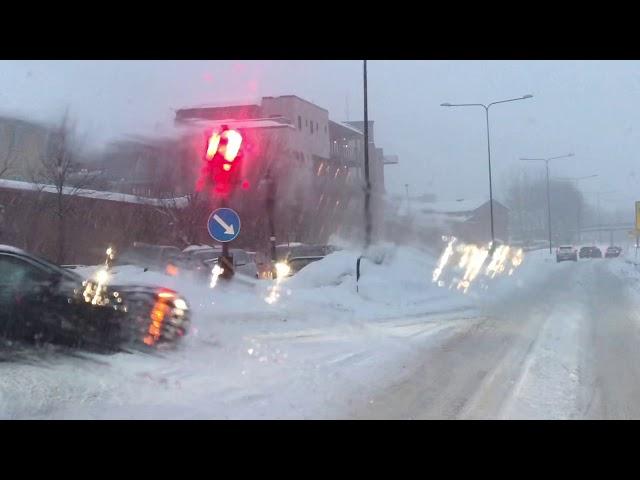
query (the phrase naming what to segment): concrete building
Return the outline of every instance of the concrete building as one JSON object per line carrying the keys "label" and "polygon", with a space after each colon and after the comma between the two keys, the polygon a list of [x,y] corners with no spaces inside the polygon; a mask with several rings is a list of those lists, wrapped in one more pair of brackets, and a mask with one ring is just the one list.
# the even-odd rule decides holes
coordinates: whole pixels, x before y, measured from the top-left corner
{"label": "concrete building", "polygon": [[[431,246],[437,249],[442,246],[442,237],[452,235],[467,243],[486,244],[491,241],[490,214],[490,202],[485,199],[460,199],[452,201],[436,201],[433,195],[407,198],[402,196],[396,197],[394,201],[387,203],[387,218],[391,219],[387,224],[387,234],[390,240],[394,239],[395,232],[402,231],[405,238],[412,238],[424,245]],[[502,204],[494,200],[493,205],[495,239],[506,243],[509,243],[509,210]]]}
{"label": "concrete building", "polygon": [[14,180],[32,180],[42,166],[42,162],[47,156],[53,154],[55,130],[47,125],[14,117],[0,117],[0,173],[2,177]]}
{"label": "concrete building", "polygon": [[[249,137],[255,151],[249,167],[248,177],[252,178],[254,184],[259,183],[268,169],[278,178],[278,199],[281,209],[281,217],[285,218],[287,241],[324,241],[333,233],[356,233],[362,230],[364,173],[363,122],[339,122],[331,121],[327,110],[294,95],[276,97],[263,97],[260,103],[231,106],[205,106],[181,109],[176,112],[176,125],[183,128],[191,127],[195,139],[205,127],[214,128],[223,125],[243,130]],[[375,145],[373,122],[369,123],[370,145],[370,174],[373,196],[372,209],[378,218],[382,218],[381,198],[384,193],[384,151]],[[251,198],[250,194],[242,194],[243,199]]]}

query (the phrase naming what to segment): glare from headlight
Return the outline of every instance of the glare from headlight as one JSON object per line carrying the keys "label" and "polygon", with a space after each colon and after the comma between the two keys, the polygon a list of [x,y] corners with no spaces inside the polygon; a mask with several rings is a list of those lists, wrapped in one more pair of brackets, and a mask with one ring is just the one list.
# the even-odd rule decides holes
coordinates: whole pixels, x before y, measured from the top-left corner
{"label": "glare from headlight", "polygon": [[108,282],[109,278],[109,274],[106,270],[102,269],[96,273],[96,280],[101,284],[105,284]]}
{"label": "glare from headlight", "polygon": [[290,273],[291,269],[289,265],[286,263],[276,263],[275,266],[277,277],[277,278],[281,278],[286,276]]}
{"label": "glare from headlight", "polygon": [[181,298],[178,298],[174,300],[174,303],[175,307],[181,310],[188,310],[188,307],[186,302]]}

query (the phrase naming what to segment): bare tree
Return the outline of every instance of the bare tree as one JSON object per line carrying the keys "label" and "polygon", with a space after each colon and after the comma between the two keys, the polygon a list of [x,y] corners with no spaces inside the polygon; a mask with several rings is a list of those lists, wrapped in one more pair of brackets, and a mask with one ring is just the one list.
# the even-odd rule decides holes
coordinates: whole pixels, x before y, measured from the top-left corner
{"label": "bare tree", "polygon": [[10,155],[8,153],[3,156],[2,162],[1,160],[0,165],[0,178],[1,178],[12,170],[15,163],[15,157]]}
{"label": "bare tree", "polygon": [[182,197],[169,199],[165,199],[166,205],[159,210],[168,217],[170,228],[174,235],[174,241],[184,247],[199,243],[205,227],[205,223],[210,209],[210,205],[203,192],[195,192]]}
{"label": "bare tree", "polygon": [[87,171],[80,171],[77,165],[77,158],[78,147],[74,137],[74,126],[69,119],[69,114],[65,113],[59,125],[51,132],[50,137],[49,149],[43,156],[37,170],[31,173],[34,183],[40,184],[42,190],[50,187],[54,187],[55,200],[49,206],[53,209],[57,224],[56,241],[56,251],[55,258],[58,263],[62,263],[65,257],[66,235],[66,217],[73,212],[75,202],[74,198],[78,195],[79,191],[90,186],[97,176]]}
{"label": "bare tree", "polygon": [[[546,182],[543,176],[532,177],[525,172],[519,172],[513,171],[507,183],[505,202],[510,210],[510,217],[511,233],[516,239],[528,241],[543,240],[548,236]],[[579,190],[572,183],[551,179],[550,184],[551,216],[553,238],[558,242],[569,242],[577,239],[581,221],[580,217],[585,210],[585,202]]]}

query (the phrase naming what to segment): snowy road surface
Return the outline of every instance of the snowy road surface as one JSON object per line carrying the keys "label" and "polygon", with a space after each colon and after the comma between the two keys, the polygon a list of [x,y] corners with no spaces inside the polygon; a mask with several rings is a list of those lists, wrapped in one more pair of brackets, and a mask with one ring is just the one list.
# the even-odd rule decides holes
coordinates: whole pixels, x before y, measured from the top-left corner
{"label": "snowy road surface", "polygon": [[577,263],[549,264],[547,278],[501,302],[485,306],[482,317],[439,342],[435,348],[425,348],[405,374],[379,390],[368,406],[358,406],[349,413],[354,418],[582,419],[617,419],[640,418],[640,318],[637,301],[629,288],[624,273],[629,268],[617,259],[610,261],[591,260]]}
{"label": "snowy road surface", "polygon": [[[282,285],[280,301],[268,306],[264,301],[266,286],[232,288],[221,285],[212,291],[203,286],[181,287],[193,307],[195,328],[178,349],[155,356],[136,354],[66,356],[42,355],[33,361],[0,362],[0,418],[395,418],[399,419],[454,418],[640,418],[640,329],[638,281],[640,273],[621,259],[556,263],[542,252],[531,253],[513,277],[498,279],[485,290],[472,291],[467,295],[433,286],[430,276],[434,258],[420,259],[417,251],[401,250],[380,265],[364,264],[359,294],[354,292],[353,258],[346,253],[335,254],[313,265]],[[128,272],[133,281],[155,277]]]}

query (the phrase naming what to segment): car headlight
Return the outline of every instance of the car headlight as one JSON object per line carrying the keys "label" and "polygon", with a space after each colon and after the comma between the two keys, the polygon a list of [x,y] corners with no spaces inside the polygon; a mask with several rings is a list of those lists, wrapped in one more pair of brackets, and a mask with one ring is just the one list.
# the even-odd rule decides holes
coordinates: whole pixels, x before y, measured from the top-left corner
{"label": "car headlight", "polygon": [[281,278],[286,276],[290,273],[291,269],[289,265],[287,263],[281,262],[275,264],[276,274],[277,274],[277,278]]}
{"label": "car headlight", "polygon": [[177,298],[173,301],[175,307],[181,310],[188,310],[188,306],[186,302],[186,301],[181,298]]}

